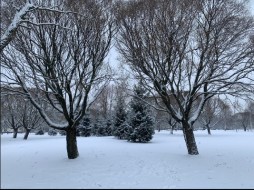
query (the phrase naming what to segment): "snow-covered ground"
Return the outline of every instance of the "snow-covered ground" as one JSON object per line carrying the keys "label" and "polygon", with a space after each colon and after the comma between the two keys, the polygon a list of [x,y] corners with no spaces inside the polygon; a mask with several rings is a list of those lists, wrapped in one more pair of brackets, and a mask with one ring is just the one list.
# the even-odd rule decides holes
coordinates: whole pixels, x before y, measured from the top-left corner
{"label": "snow-covered ground", "polygon": [[78,137],[78,146],[80,155],[77,159],[71,160],[67,159],[65,136],[59,136],[51,137],[47,135],[39,136],[31,134],[27,141],[22,140],[23,134],[18,134],[18,139],[12,139],[12,134],[8,134],[1,135],[1,188],[147,188],[254,188],[254,132],[232,131],[212,131],[212,136],[208,136],[206,131],[195,131],[196,141],[201,155],[195,156],[188,155],[183,137],[181,132],[177,131],[174,135],[170,135],[168,131],[156,132],[153,139],[150,143],[139,144],[116,139],[113,137]]}

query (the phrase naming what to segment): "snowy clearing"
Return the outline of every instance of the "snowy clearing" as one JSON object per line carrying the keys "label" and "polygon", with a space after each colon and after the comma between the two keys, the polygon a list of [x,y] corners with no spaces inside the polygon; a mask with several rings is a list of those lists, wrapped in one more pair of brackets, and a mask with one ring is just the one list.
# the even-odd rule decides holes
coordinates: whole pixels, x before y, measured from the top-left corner
{"label": "snowy clearing", "polygon": [[78,137],[78,146],[80,155],[77,159],[71,160],[67,158],[65,137],[60,135],[52,137],[47,135],[39,136],[32,134],[29,136],[27,141],[22,140],[24,134],[18,134],[18,139],[12,139],[12,134],[7,134],[1,135],[1,188],[254,188],[254,132],[232,131],[218,131],[212,131],[212,136],[208,136],[206,131],[195,131],[197,145],[199,149],[200,155],[196,156],[192,156],[188,155],[183,136],[181,131],[177,131],[174,135],[170,135],[169,131],[156,132],[151,142],[141,144],[128,142],[124,140],[119,140],[112,137]]}

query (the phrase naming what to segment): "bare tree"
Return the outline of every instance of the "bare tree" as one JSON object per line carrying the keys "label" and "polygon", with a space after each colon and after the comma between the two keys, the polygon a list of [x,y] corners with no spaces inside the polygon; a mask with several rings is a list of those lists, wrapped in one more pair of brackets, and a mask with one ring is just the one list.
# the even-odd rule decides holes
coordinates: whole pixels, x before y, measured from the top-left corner
{"label": "bare tree", "polygon": [[[14,93],[10,91],[6,91],[2,86],[1,99],[2,103],[1,104],[1,120],[3,121],[3,125],[6,125],[7,128],[9,128],[13,129],[13,137],[16,138],[17,136],[18,130],[22,128],[23,127],[25,131],[24,139],[26,140],[31,130],[33,130],[41,126],[41,125],[43,121],[37,109],[23,96],[18,93]],[[15,88],[11,90],[20,91],[22,90],[19,88]]]}
{"label": "bare tree", "polygon": [[97,114],[94,116],[97,118],[101,118],[105,120],[110,119],[111,119],[112,115],[114,92],[114,85],[111,84],[111,85],[106,86],[101,92],[91,107],[91,109],[96,110]]}
{"label": "bare tree", "polygon": [[250,129],[252,129],[252,125],[254,113],[254,107],[253,109],[254,104],[253,102],[249,100],[247,103],[247,107],[243,110],[236,114],[234,115],[236,115],[236,119],[241,126],[242,126],[244,131],[246,131]]}
{"label": "bare tree", "polygon": [[221,112],[220,116],[223,122],[224,127],[223,127],[225,131],[229,129],[229,123],[231,116],[232,118],[233,112],[231,108],[229,103],[224,100],[223,102],[222,100],[220,107],[221,105]]}
{"label": "bare tree", "polygon": [[246,133],[248,127],[250,123],[250,113],[248,112],[240,112],[242,113],[238,113],[239,117],[240,118],[238,118],[240,123]]}
{"label": "bare tree", "polygon": [[211,128],[217,124],[220,121],[219,116],[221,112],[222,101],[218,98],[212,98],[208,100],[205,105],[202,112],[201,111],[200,120],[203,125],[204,125],[207,130],[208,134],[211,135]]}
{"label": "bare tree", "polygon": [[246,110],[250,111],[253,115],[254,113],[254,101],[253,100],[249,100],[247,103],[247,107]]}
{"label": "bare tree", "polygon": [[254,101],[249,100],[247,106],[246,111],[249,112],[249,121],[250,129],[252,130],[253,129],[254,121]]}
{"label": "bare tree", "polygon": [[166,109],[177,122],[181,123],[188,151],[192,155],[198,155],[198,150],[193,131],[193,125],[201,113],[206,102],[216,94],[229,94],[237,96],[242,95],[245,91],[251,85],[248,79],[254,71],[253,58],[254,53],[249,40],[249,35],[253,30],[254,26],[252,17],[247,15],[246,7],[243,2],[231,0],[203,0],[205,1],[187,0],[178,1],[170,0],[131,0],[133,1],[123,2],[117,12],[119,26],[118,49],[122,56],[138,77],[142,77],[147,87],[157,92],[165,105]]}
{"label": "bare tree", "polygon": [[[21,105],[22,99],[20,95],[14,95],[3,93],[1,93],[1,100],[3,100],[1,106],[1,119],[4,126],[5,125],[7,129],[12,129],[13,131],[13,138],[17,138],[18,131],[22,126],[20,114],[21,110]],[[4,114],[2,114],[3,113],[4,111]],[[1,127],[2,129],[2,126]]]}
{"label": "bare tree", "polygon": [[[104,60],[107,55],[111,45],[111,41],[115,31],[114,20],[110,13],[111,2],[98,0],[74,1],[64,0],[62,3],[58,12],[51,12],[38,10],[35,14],[34,20],[38,23],[56,23],[53,25],[36,25],[27,23],[27,27],[18,31],[16,38],[4,51],[3,61],[5,69],[5,80],[9,84],[16,84],[22,87],[24,95],[28,98],[38,111],[47,124],[52,128],[66,131],[66,136],[68,159],[75,159],[79,156],[76,138],[76,128],[79,124],[84,116],[88,108],[106,84],[110,77],[107,67]],[[59,114],[59,121],[53,120],[48,112],[45,111],[44,102],[51,107],[51,110]],[[44,1],[49,7],[56,1]],[[30,93],[31,88],[36,89],[34,93]],[[61,12],[69,12],[62,16]]]}
{"label": "bare tree", "polygon": [[43,122],[43,120],[37,109],[33,106],[29,100],[25,99],[22,101],[21,110],[23,110],[19,113],[21,120],[21,124],[24,129],[25,129],[24,140],[27,140],[28,137],[30,132],[35,129],[40,127]]}

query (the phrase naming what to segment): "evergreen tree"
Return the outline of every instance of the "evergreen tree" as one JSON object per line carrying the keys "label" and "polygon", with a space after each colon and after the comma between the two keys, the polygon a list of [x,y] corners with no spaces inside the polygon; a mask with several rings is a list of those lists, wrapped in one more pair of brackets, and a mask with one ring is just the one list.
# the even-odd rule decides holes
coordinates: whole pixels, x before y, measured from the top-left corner
{"label": "evergreen tree", "polygon": [[105,124],[106,132],[106,136],[111,136],[112,134],[112,121],[109,119],[107,119]]}
{"label": "evergreen tree", "polygon": [[116,137],[120,139],[126,139],[127,137],[128,131],[128,127],[129,129],[127,122],[127,114],[125,108],[126,107],[123,95],[121,92],[117,98],[117,101],[115,109],[115,115],[113,129],[112,134]]}
{"label": "evergreen tree", "polygon": [[97,136],[98,134],[99,127],[100,123],[99,125],[98,120],[97,118],[93,123],[91,130],[91,134],[94,136]]}
{"label": "evergreen tree", "polygon": [[52,136],[56,136],[57,135],[57,131],[56,130],[52,130],[52,129],[48,131],[48,135]]}
{"label": "evergreen tree", "polygon": [[106,136],[106,127],[104,123],[104,120],[100,119],[101,120],[97,120],[97,124],[98,128],[97,127],[97,132],[96,136]]}
{"label": "evergreen tree", "polygon": [[91,136],[91,120],[89,116],[90,115],[86,115],[81,126],[78,128],[80,136],[87,137]]}
{"label": "evergreen tree", "polygon": [[39,130],[34,134],[37,135],[44,135],[44,131],[41,129]]}
{"label": "evergreen tree", "polygon": [[151,112],[147,104],[146,104],[141,100],[145,100],[146,91],[143,87],[142,89],[142,84],[140,81],[138,85],[134,87],[134,96],[131,101],[130,104],[130,121],[129,126],[130,124],[130,129],[128,137],[128,140],[134,142],[147,142],[151,140],[154,133],[154,120],[151,115]]}

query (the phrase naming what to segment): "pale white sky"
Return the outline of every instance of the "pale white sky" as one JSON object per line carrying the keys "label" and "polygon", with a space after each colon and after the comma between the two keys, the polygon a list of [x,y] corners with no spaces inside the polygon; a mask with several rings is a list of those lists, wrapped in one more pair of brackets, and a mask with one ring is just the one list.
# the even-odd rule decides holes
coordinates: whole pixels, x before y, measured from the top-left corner
{"label": "pale white sky", "polygon": [[249,0],[250,2],[250,9],[253,14],[254,14],[254,0]]}

